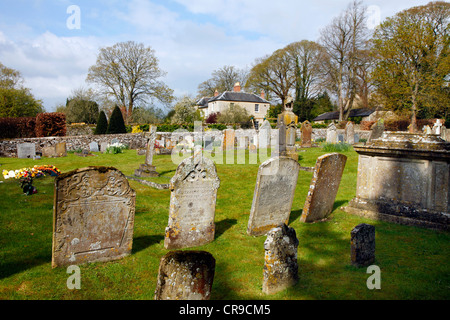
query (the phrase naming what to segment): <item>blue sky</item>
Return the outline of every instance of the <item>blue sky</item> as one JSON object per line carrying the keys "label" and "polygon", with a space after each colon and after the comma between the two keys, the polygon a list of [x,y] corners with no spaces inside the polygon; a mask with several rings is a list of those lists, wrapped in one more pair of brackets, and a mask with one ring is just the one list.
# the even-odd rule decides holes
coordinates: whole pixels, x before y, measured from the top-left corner
{"label": "blue sky", "polygon": [[[196,96],[198,84],[208,79],[213,71],[226,65],[233,65],[239,68],[250,67],[256,59],[296,41],[307,40],[317,41],[321,30],[347,7],[351,0],[279,0],[275,1],[257,0],[94,0],[90,1],[46,0],[0,0],[0,62],[21,72],[25,80],[25,85],[31,89],[36,98],[43,100],[46,111],[53,111],[58,103],[64,103],[73,90],[88,86],[85,81],[89,67],[95,63],[99,48],[113,45],[118,42],[131,40],[143,43],[153,48],[160,62],[160,67],[168,73],[163,80],[180,97],[185,94]],[[404,9],[417,5],[425,5],[430,1],[414,0],[365,0],[364,4],[374,10],[382,20]],[[79,7],[80,29],[69,28],[73,11],[68,12],[68,8],[73,5]]]}

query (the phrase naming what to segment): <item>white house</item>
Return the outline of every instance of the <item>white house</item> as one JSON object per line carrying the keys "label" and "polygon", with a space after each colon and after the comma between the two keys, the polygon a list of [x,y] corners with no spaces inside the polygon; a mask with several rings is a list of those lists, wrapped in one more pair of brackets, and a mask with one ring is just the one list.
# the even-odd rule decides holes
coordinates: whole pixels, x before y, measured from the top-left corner
{"label": "white house", "polygon": [[233,105],[238,105],[246,109],[250,115],[254,118],[256,128],[263,122],[271,105],[269,101],[266,100],[264,91],[262,91],[260,96],[254,94],[242,92],[239,82],[235,84],[233,91],[226,91],[220,94],[216,89],[214,97],[208,98],[204,97],[197,101],[197,107],[203,114],[205,118],[214,113],[223,112]]}

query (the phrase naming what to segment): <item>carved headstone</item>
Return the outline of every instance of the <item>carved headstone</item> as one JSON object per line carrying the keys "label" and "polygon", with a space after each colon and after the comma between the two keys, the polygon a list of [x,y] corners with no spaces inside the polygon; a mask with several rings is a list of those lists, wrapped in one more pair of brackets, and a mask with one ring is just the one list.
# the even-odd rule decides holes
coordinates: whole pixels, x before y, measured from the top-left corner
{"label": "carved headstone", "polygon": [[362,223],[356,226],[351,232],[351,261],[352,265],[359,267],[366,267],[372,264],[375,260],[375,228],[374,226]]}
{"label": "carved headstone", "polygon": [[264,235],[271,229],[283,223],[288,223],[291,210],[300,167],[298,162],[289,157],[281,156],[282,157],[271,158],[260,165],[258,172],[250,214],[247,231],[248,235],[257,236]]}
{"label": "carved headstone", "polygon": [[165,240],[164,245],[166,249],[174,249],[204,245],[214,240],[215,228],[214,220],[217,191],[220,185],[220,181],[217,175],[216,168],[213,161],[196,153],[195,155],[185,159],[180,164],[170,182],[170,187],[171,193],[168,225],[165,231]]}
{"label": "carved headstone", "polygon": [[159,269],[157,283],[154,300],[209,300],[215,272],[215,259],[210,253],[203,251],[171,251],[161,259]]}
{"label": "carved headstone", "polygon": [[311,141],[312,139],[312,126],[310,122],[306,120],[306,121],[303,122],[301,128],[301,147],[311,147],[312,145]]}
{"label": "carved headstone", "polygon": [[332,123],[327,127],[327,131],[326,142],[329,143],[336,143],[337,141],[337,129],[335,124],[333,123]]}
{"label": "carved headstone", "polygon": [[55,181],[53,225],[52,266],[76,265],[88,262],[113,260],[121,258],[131,253],[132,245],[135,209],[135,192],[130,186],[125,176],[117,169],[110,167],[89,167],[72,171],[58,176]]}
{"label": "carved headstone", "polygon": [[338,190],[347,158],[345,155],[336,153],[322,155],[318,158],[314,170],[313,176],[305,203],[300,220],[303,222],[314,222],[326,218],[331,213]]}
{"label": "carved headstone", "polygon": [[268,232],[266,241],[264,243],[265,255],[265,259],[263,277],[263,292],[267,294],[273,294],[283,290],[294,285],[298,282],[298,272],[297,251],[299,242],[294,229],[284,224],[283,225],[272,229]]}
{"label": "carved headstone", "polygon": [[34,143],[21,143],[17,144],[17,157],[23,159],[27,158],[31,158],[32,159],[36,154],[36,148]]}

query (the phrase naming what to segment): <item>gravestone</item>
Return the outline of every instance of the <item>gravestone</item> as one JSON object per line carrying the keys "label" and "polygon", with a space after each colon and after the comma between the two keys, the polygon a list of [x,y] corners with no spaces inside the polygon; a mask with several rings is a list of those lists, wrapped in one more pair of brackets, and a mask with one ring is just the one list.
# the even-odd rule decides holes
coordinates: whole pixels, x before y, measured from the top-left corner
{"label": "gravestone", "polygon": [[89,142],[89,146],[90,152],[99,152],[99,147],[97,142],[93,141],[90,144]]}
{"label": "gravestone", "polygon": [[259,126],[258,139],[258,147],[262,149],[266,149],[270,148],[271,142],[271,130],[272,130],[270,122],[266,119],[260,127]]}
{"label": "gravestone", "polygon": [[17,157],[22,159],[29,158],[33,158],[36,154],[36,148],[34,143],[20,143],[18,144],[17,145]]}
{"label": "gravestone", "polygon": [[105,153],[107,149],[108,145],[108,143],[106,142],[101,142],[100,145],[100,152]]}
{"label": "gravestone", "polygon": [[232,150],[234,149],[235,141],[235,131],[232,129],[226,129],[225,131],[224,129],[223,147],[224,150]]}
{"label": "gravestone", "polygon": [[165,232],[165,238],[164,247],[167,249],[175,249],[198,246],[206,244],[214,240],[215,228],[214,220],[217,191],[220,185],[220,181],[217,175],[216,168],[213,161],[205,157],[199,152],[181,162],[170,182],[171,197],[170,198],[169,220]]}
{"label": "gravestone", "polygon": [[371,225],[362,223],[356,226],[351,232],[351,262],[353,266],[360,267],[366,267],[372,264],[375,260],[375,227]]}
{"label": "gravestone", "polygon": [[432,130],[433,132],[433,134],[441,135],[442,130],[443,126],[443,124],[441,120],[442,119],[437,119],[433,126]]}
{"label": "gravestone", "polygon": [[381,137],[385,129],[383,121],[380,120],[378,121],[372,125],[370,134],[369,135],[367,142],[371,142],[372,140],[377,139]]}
{"label": "gravestone", "polygon": [[300,167],[299,163],[291,158],[284,156],[272,158],[260,165],[258,172],[250,214],[247,231],[248,235],[257,236],[264,235],[271,229],[284,223],[288,223],[291,210]]}
{"label": "gravestone", "polygon": [[119,259],[130,254],[132,247],[135,207],[135,192],[130,186],[125,176],[117,169],[110,167],[89,167],[72,171],[56,177],[55,182],[53,224],[52,267],[71,265],[76,265],[88,262],[107,261]]}
{"label": "gravestone", "polygon": [[352,122],[350,121],[348,122],[347,123],[345,129],[346,143],[349,144],[353,145],[355,142],[355,137],[354,126]]}
{"label": "gravestone", "polygon": [[265,259],[263,275],[263,292],[267,294],[273,294],[283,290],[294,285],[298,282],[298,272],[297,251],[299,242],[294,229],[284,224],[283,225],[272,229],[268,232],[266,241],[264,243],[265,255]]}
{"label": "gravestone", "polygon": [[311,141],[312,139],[312,127],[311,123],[307,120],[303,122],[301,126],[301,147],[311,147],[312,145]]}
{"label": "gravestone", "polygon": [[147,142],[146,154],[145,163],[140,165],[139,169],[136,169],[134,175],[138,177],[155,177],[160,175],[157,171],[156,173],[156,167],[152,164],[153,158],[153,156],[155,152],[154,147],[156,138],[156,134],[157,126],[151,125],[149,129],[149,138]]}
{"label": "gravestone", "polygon": [[336,143],[337,141],[337,129],[335,124],[333,123],[331,123],[327,128],[326,134],[327,132],[326,139],[326,143]]}
{"label": "gravestone", "polygon": [[67,155],[67,153],[66,142],[60,142],[62,143],[57,143],[55,146],[55,153],[57,157],[66,157]]}
{"label": "gravestone", "polygon": [[118,144],[119,142],[120,141],[116,138],[114,138],[111,140],[111,144]]}
{"label": "gravestone", "polygon": [[345,155],[336,153],[322,155],[318,158],[314,170],[313,176],[305,203],[300,220],[303,222],[314,222],[325,218],[332,212],[334,203],[338,190],[347,158]]}
{"label": "gravestone", "polygon": [[337,142],[340,143],[344,143],[345,139],[344,134],[338,134],[337,137],[338,137]]}
{"label": "gravestone", "polygon": [[156,289],[154,299],[157,300],[209,300],[211,293],[215,270],[215,259],[210,253],[203,251],[171,251],[161,258]]}
{"label": "gravestone", "polygon": [[430,126],[429,125],[425,125],[427,126],[424,126],[423,131],[423,133],[428,134],[433,134],[433,132]]}
{"label": "gravestone", "polygon": [[52,157],[56,157],[56,153],[55,146],[47,146],[42,148],[42,156],[44,157],[48,157],[48,158]]}

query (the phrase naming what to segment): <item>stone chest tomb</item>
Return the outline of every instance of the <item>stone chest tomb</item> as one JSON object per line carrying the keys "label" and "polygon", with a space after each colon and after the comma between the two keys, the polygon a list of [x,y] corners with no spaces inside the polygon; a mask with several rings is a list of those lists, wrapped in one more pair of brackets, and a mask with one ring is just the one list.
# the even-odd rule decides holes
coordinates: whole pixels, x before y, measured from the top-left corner
{"label": "stone chest tomb", "polygon": [[431,228],[448,230],[450,213],[450,179],[449,175],[450,161],[450,144],[434,134],[417,134],[402,132],[384,132],[381,137],[363,146],[354,146],[354,150],[359,154],[357,185],[356,196],[344,210],[351,213],[372,218],[404,224]]}

